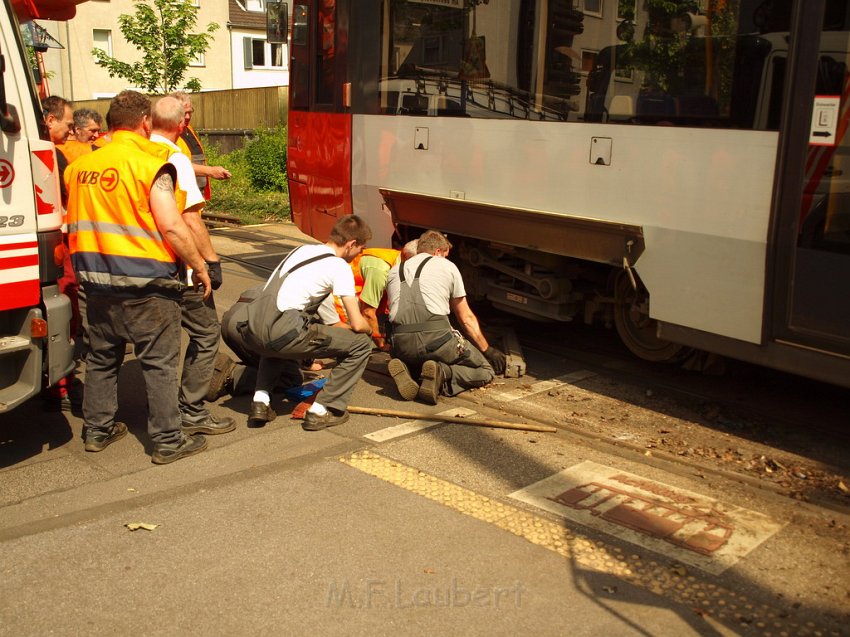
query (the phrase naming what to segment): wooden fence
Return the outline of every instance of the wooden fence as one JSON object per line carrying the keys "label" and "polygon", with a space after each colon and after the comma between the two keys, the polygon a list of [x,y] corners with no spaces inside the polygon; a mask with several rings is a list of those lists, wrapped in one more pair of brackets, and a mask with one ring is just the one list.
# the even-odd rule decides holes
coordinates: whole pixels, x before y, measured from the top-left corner
{"label": "wooden fence", "polygon": [[[192,126],[200,135],[208,137],[211,142],[219,146],[223,154],[242,147],[257,128],[273,128],[280,124],[286,124],[288,96],[288,86],[211,91],[191,94],[194,110]],[[83,108],[91,108],[105,116],[109,106],[110,98],[94,100],[77,100],[73,102],[74,109]]]}

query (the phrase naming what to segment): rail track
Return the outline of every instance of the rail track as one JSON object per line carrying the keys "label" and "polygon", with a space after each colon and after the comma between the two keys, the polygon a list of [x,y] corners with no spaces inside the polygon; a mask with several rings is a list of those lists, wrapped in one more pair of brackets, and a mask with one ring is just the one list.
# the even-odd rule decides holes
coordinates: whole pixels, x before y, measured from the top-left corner
{"label": "rail track", "polygon": [[[672,413],[686,411],[695,426],[700,427],[703,443],[663,450],[662,440],[670,446],[677,432],[654,436],[646,434],[629,443],[614,438],[615,434],[582,432],[580,426],[574,431],[598,441],[650,452],[691,471],[705,471],[740,475],[742,481],[755,483],[770,490],[797,495],[815,484],[815,477],[825,482],[818,491],[828,493],[828,497],[812,497],[834,507],[850,506],[850,498],[839,489],[840,475],[850,475],[850,461],[846,452],[850,442],[850,418],[847,414],[850,390],[731,360],[715,360],[710,373],[689,370],[673,365],[649,363],[637,359],[626,350],[613,330],[597,326],[530,322],[484,307],[476,307],[486,332],[486,325],[511,326],[518,335],[529,368],[539,377],[558,378],[567,368],[588,370],[609,384],[606,392],[637,409],[651,397],[656,409]],[[284,251],[297,245],[261,228],[211,230],[212,235],[223,231],[230,240]],[[738,461],[721,463],[722,448],[714,457],[706,450],[731,437],[749,466]],[[248,269],[262,279],[273,269],[241,256],[223,255],[222,259]],[[554,418],[547,421],[563,428],[565,423]],[[528,416],[518,404],[519,415]],[[709,457],[699,457],[699,452],[706,452]]]}

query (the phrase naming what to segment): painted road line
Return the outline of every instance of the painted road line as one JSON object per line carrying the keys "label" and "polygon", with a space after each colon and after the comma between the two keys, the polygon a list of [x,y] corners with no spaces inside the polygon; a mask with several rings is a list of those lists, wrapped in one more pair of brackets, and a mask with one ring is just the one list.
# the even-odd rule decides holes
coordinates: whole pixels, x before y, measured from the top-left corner
{"label": "painted road line", "polygon": [[[363,437],[376,442],[383,442],[406,435],[428,429],[445,423],[441,421],[425,420],[413,420],[397,425],[372,432],[363,436]],[[438,416],[452,416],[467,417],[475,415],[476,411],[464,408],[454,408],[435,414]]]}
{"label": "painted road line", "polygon": [[780,606],[716,582],[714,576],[690,571],[686,567],[637,547],[625,549],[600,539],[591,538],[566,525],[563,520],[552,520],[473,491],[369,450],[365,450],[338,459],[343,463],[370,475],[473,518],[493,525],[565,558],[575,571],[577,566],[595,573],[608,574],[693,610],[696,616],[718,621],[738,635],[743,625],[749,634],[771,637],[782,635],[808,636],[834,634],[821,629],[809,616],[799,615],[784,603]]}
{"label": "painted road line", "polygon": [[492,395],[493,398],[501,402],[508,402],[530,397],[536,394],[548,391],[592,377],[597,375],[589,370],[578,370],[569,374],[551,380],[539,381],[535,383],[506,392]]}
{"label": "painted road line", "polygon": [[652,480],[619,469],[585,461],[511,494],[511,498],[527,503],[571,521],[624,540],[718,576],[784,527],[763,514],[732,505],[727,505],[707,496]]}

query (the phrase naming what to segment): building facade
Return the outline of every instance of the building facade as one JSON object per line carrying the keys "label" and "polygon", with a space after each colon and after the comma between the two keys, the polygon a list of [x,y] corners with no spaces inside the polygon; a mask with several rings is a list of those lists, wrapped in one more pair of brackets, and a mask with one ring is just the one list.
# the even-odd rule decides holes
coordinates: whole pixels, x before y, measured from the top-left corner
{"label": "building facade", "polygon": [[[287,85],[288,81],[288,52],[285,44],[269,44],[266,39],[265,0],[186,0],[198,6],[196,29],[202,33],[211,22],[220,26],[213,34],[209,49],[190,64],[183,78],[183,83],[196,76],[204,91]],[[39,21],[41,25],[65,48],[59,49],[51,48],[44,55],[44,63],[49,76],[50,93],[62,96],[72,101],[110,97],[131,86],[121,77],[110,78],[106,69],[97,65],[91,52],[95,47],[128,64],[139,60],[142,54],[123,38],[116,16],[134,13],[135,0],[92,0],[78,5],[76,17],[66,22]]]}

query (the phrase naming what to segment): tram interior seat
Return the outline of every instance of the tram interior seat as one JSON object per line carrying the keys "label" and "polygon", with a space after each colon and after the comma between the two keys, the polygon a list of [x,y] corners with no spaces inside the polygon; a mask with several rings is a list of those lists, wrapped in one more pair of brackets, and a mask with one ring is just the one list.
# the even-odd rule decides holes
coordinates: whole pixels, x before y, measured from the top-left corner
{"label": "tram interior seat", "polygon": [[612,98],[607,110],[607,117],[608,121],[627,121],[633,118],[635,114],[634,103],[632,96],[626,95],[614,95]]}

